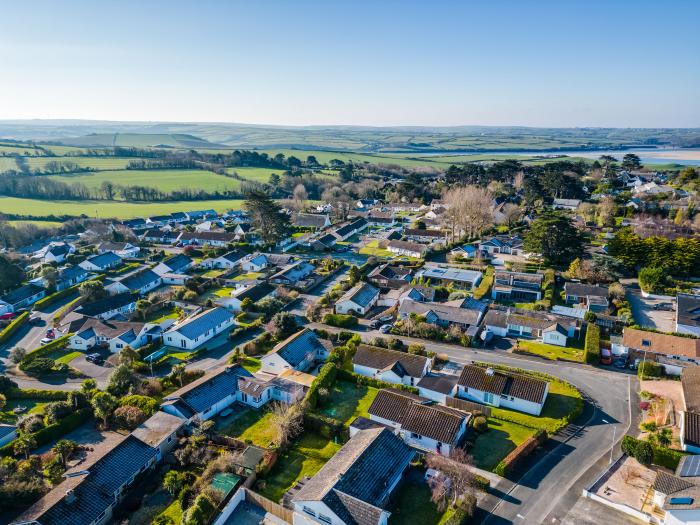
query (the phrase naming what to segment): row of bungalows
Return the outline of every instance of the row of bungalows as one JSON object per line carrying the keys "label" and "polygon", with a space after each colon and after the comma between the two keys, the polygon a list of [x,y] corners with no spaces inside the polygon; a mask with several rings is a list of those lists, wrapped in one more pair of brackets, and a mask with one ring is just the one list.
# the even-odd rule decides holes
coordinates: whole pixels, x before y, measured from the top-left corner
{"label": "row of bungalows", "polygon": [[110,251],[97,254],[90,257],[79,263],[80,267],[88,271],[97,272],[104,272],[118,268],[123,264],[123,259],[115,253]]}
{"label": "row of bungalows", "polygon": [[135,311],[138,299],[138,295],[127,292],[82,304],[75,309],[74,312],[84,316],[93,317],[104,320],[108,320],[116,317],[125,318]]}
{"label": "row of bungalows", "polygon": [[463,411],[436,404],[426,398],[400,390],[390,389],[381,389],[368,409],[369,418],[360,416],[351,423],[349,429],[351,437],[359,431],[370,428],[388,428],[400,436],[406,444],[423,451],[449,456],[459,444],[465,433],[471,414]]}
{"label": "row of bungalows", "polygon": [[181,232],[172,229],[162,228],[149,228],[139,235],[141,241],[162,244],[175,244]]}
{"label": "row of bungalows", "polygon": [[390,240],[387,245],[387,250],[396,255],[417,258],[423,258],[429,252],[429,247],[426,245],[404,240]]}
{"label": "row of bungalows", "polygon": [[12,525],[28,524],[43,525],[102,525],[112,522],[114,510],[120,505],[130,488],[140,479],[149,473],[177,443],[177,438],[186,422],[181,418],[159,411],[116,444],[110,441],[109,445],[99,446],[89,454],[87,459],[64,474],[65,479],[15,520]]}
{"label": "row of bungalows", "polygon": [[0,314],[11,313],[23,308],[27,308],[46,296],[46,289],[39,285],[34,283],[28,283],[13,290],[0,297]]}
{"label": "row of bungalows", "polygon": [[356,234],[357,234],[367,229],[368,223],[366,219],[360,217],[336,229],[332,232],[335,237],[340,241],[344,241]]}
{"label": "row of bungalows", "polygon": [[215,307],[201,312],[178,323],[164,333],[163,338],[164,344],[181,349],[190,350],[195,350],[205,343],[226,330],[235,324],[235,315],[226,309],[221,307]]}
{"label": "row of bungalows", "polygon": [[503,309],[491,307],[486,314],[483,321],[484,328],[494,335],[501,337],[526,337],[540,340],[545,343],[560,346],[567,346],[569,338],[575,338],[579,333],[579,327],[580,321],[576,318],[567,317],[544,312],[540,312],[510,308]]}

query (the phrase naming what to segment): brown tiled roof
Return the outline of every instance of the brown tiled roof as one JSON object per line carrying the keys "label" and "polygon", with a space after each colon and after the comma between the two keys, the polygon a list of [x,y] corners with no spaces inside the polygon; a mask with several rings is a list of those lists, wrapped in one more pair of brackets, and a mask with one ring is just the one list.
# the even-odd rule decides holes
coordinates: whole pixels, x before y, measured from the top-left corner
{"label": "brown tiled roof", "polygon": [[458,382],[460,386],[466,387],[499,395],[506,395],[537,403],[543,403],[547,385],[546,381],[524,375],[507,373],[499,370],[493,370],[493,374],[489,375],[486,368],[467,364],[463,369]]}
{"label": "brown tiled roof", "polygon": [[427,399],[408,393],[392,389],[384,389],[379,391],[368,411],[370,415],[382,418],[400,424],[403,430],[434,439],[443,443],[453,443],[457,437],[457,433],[465,418],[470,417],[467,413],[438,405],[431,405]]}
{"label": "brown tiled roof", "polygon": [[357,350],[352,360],[353,364],[381,370],[394,365],[398,361],[409,376],[416,377],[421,377],[428,358],[422,356],[414,355],[402,352],[364,345],[360,345]]}
{"label": "brown tiled roof", "polygon": [[666,495],[670,495],[696,486],[692,483],[674,475],[669,474],[664,471],[658,471],[653,485],[653,489]]}
{"label": "brown tiled roof", "polygon": [[681,377],[681,382],[685,406],[685,410],[700,413],[700,366],[688,366],[683,369]]}
{"label": "brown tiled roof", "polygon": [[[651,352],[670,355],[676,355],[694,358],[700,357],[700,339],[672,335],[653,332],[630,328],[625,328],[623,335],[623,345],[628,348],[642,351],[647,350]],[[644,340],[649,344],[643,344]]]}
{"label": "brown tiled roof", "polygon": [[700,446],[700,414],[695,412],[689,412],[683,412],[684,424],[683,428],[684,430],[684,442],[699,446]]}

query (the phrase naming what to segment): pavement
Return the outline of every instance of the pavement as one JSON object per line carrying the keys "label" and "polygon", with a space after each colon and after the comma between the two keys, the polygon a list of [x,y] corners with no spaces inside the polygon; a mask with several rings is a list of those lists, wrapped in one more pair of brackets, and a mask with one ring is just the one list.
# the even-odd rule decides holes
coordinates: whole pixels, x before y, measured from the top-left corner
{"label": "pavement", "polygon": [[[491,490],[497,497],[485,499],[483,524],[521,523],[525,524],[560,523],[580,497],[582,487],[575,484],[586,475],[600,473],[605,466],[596,464],[600,458],[609,456],[614,439],[616,450],[623,435],[629,430],[632,419],[630,399],[636,399],[638,388],[636,377],[624,371],[598,368],[572,363],[557,362],[506,353],[498,350],[484,350],[432,342],[408,337],[398,337],[408,344],[415,341],[424,344],[427,350],[446,355],[455,363],[464,364],[477,360],[551,374],[575,385],[588,401],[583,421],[576,425],[570,425],[565,431],[549,442],[550,448],[515,482],[504,479]],[[356,330],[367,341],[382,334],[374,330]],[[335,331],[323,324],[311,323],[309,327]]]}

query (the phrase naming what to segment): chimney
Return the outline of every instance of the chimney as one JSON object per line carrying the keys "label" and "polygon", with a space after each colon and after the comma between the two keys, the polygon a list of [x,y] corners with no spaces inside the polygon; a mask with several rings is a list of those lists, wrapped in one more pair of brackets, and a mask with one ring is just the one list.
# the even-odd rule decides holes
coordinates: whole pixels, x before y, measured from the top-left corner
{"label": "chimney", "polygon": [[66,491],[65,498],[66,503],[71,504],[75,503],[77,499],[76,497],[73,489],[70,489]]}
{"label": "chimney", "polygon": [[486,375],[490,376],[494,376],[495,372],[493,368],[489,367],[486,370]]}

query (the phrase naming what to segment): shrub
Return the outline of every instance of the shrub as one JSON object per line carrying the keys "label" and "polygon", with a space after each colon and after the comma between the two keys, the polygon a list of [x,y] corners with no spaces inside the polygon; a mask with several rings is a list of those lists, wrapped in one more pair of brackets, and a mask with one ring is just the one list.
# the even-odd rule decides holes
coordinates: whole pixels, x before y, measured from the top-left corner
{"label": "shrub", "polygon": [[20,364],[20,369],[28,375],[36,377],[45,375],[51,372],[55,365],[55,361],[48,358],[39,357],[33,359],[28,362]]}
{"label": "shrub", "polygon": [[304,430],[311,430],[328,439],[338,439],[342,442],[347,441],[349,438],[348,430],[342,422],[333,418],[327,417],[317,413],[307,412],[304,416]]}
{"label": "shrub", "polygon": [[394,350],[403,350],[404,348],[404,344],[402,340],[398,338],[393,338],[389,340],[388,344],[388,348]]}
{"label": "shrub", "polygon": [[410,354],[419,355],[425,355],[425,346],[421,344],[417,343],[413,343],[408,346],[407,352]]}
{"label": "shrub", "polygon": [[492,266],[488,266],[485,271],[484,276],[482,280],[478,286],[474,291],[473,295],[475,299],[481,299],[488,293],[490,289],[493,284],[494,278],[494,274],[495,270]]}
{"label": "shrub", "polygon": [[44,411],[48,419],[51,423],[55,423],[63,419],[69,415],[73,411],[71,406],[68,402],[64,401],[56,401],[48,404],[44,407]]}
{"label": "shrub", "polygon": [[652,361],[645,361],[639,364],[637,373],[640,379],[649,378],[656,378],[664,376],[664,369],[662,365]]}
{"label": "shrub", "polygon": [[597,364],[600,360],[600,329],[596,324],[589,323],[587,326],[584,347],[584,361],[590,364]]}
{"label": "shrub", "polygon": [[624,436],[621,445],[622,452],[631,457],[633,457],[643,464],[653,464],[675,470],[681,458],[685,455],[683,452],[652,444],[648,442],[629,436]]}
{"label": "shrub", "polygon": [[340,368],[337,372],[338,377],[344,380],[354,382],[360,385],[369,386],[381,389],[384,388],[389,388],[401,390],[412,393],[418,394],[418,389],[407,385],[388,383],[374,378],[361,375]]}
{"label": "shrub", "polygon": [[154,414],[158,407],[158,401],[150,397],[142,395],[129,395],[119,399],[119,404],[121,407],[128,406],[135,407],[141,410],[146,416],[150,416]]}
{"label": "shrub", "polygon": [[[88,408],[84,408],[72,413],[57,423],[49,425],[31,435],[36,442],[37,447],[44,445],[62,438],[66,434],[74,430],[89,420],[92,416],[92,411]],[[0,456],[7,456],[13,454],[13,441],[0,448]]]}
{"label": "shrub", "polygon": [[537,430],[534,434],[509,453],[496,467],[493,472],[501,476],[505,476],[511,472],[519,463],[539,446],[546,438],[546,433],[542,430]]}
{"label": "shrub", "polygon": [[147,419],[147,417],[142,410],[134,406],[127,406],[121,406],[116,409],[113,414],[113,418],[118,427],[130,430],[133,430]]}
{"label": "shrub", "polygon": [[644,422],[640,424],[640,429],[647,432],[654,432],[657,430],[657,426],[655,422],[653,421],[647,421],[649,422]]}
{"label": "shrub", "polygon": [[63,349],[68,345],[70,334],[66,334],[38,348],[27,353],[23,360],[21,361],[19,366],[21,370],[25,370],[21,366],[28,364],[28,362],[36,358],[41,358],[57,350]]}
{"label": "shrub", "polygon": [[22,326],[28,321],[29,317],[29,312],[23,312],[17,317],[8,324],[0,333],[0,344],[4,343]]}
{"label": "shrub", "polygon": [[207,496],[200,494],[195,499],[194,504],[184,512],[182,519],[182,525],[206,525],[216,509],[213,503]]}
{"label": "shrub", "polygon": [[488,422],[486,417],[482,415],[476,416],[473,420],[472,427],[473,425],[474,430],[480,433],[484,433],[488,431]]}
{"label": "shrub", "polygon": [[652,445],[646,441],[638,441],[635,452],[635,458],[640,463],[644,465],[649,465],[653,462],[654,452]]}
{"label": "shrub", "polygon": [[358,323],[358,319],[352,315],[346,314],[334,314],[328,313],[323,318],[323,323],[332,326],[343,328],[350,328],[356,326]]}
{"label": "shrub", "polygon": [[45,401],[56,401],[67,400],[69,393],[64,391],[50,390],[24,389],[12,388],[6,392],[8,399],[29,399]]}

